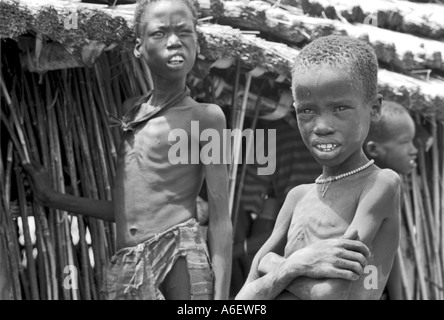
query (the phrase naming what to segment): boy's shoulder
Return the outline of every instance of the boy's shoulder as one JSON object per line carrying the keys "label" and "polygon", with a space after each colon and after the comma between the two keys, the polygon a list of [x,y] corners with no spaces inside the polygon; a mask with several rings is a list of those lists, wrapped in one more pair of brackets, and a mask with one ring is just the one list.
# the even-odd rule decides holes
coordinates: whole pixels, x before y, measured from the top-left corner
{"label": "boy's shoulder", "polygon": [[400,175],[393,170],[392,169],[384,168],[377,168],[370,174],[369,178],[370,182],[374,182],[376,184],[385,184],[391,186],[395,186],[395,187],[399,185],[401,181]]}
{"label": "boy's shoulder", "polygon": [[384,169],[378,168],[369,174],[365,182],[361,195],[371,194],[372,196],[377,198],[381,201],[385,200],[389,201],[394,199],[400,190],[401,180],[399,174],[394,171],[390,169]]}
{"label": "boy's shoulder", "polygon": [[226,118],[224,113],[221,107],[213,103],[209,103],[195,102],[192,107],[193,118],[199,121],[203,124],[208,124],[209,128],[215,125],[224,125],[225,127],[226,122]]}
{"label": "boy's shoulder", "polygon": [[194,110],[198,112],[210,114],[217,114],[221,113],[223,114],[222,108],[218,105],[213,103],[208,103],[195,101],[194,99],[191,99],[192,102],[191,105]]}
{"label": "boy's shoulder", "polygon": [[315,191],[316,193],[315,187],[315,183],[312,183],[308,184],[301,184],[294,187],[287,193],[287,198],[289,198],[298,201],[311,191]]}
{"label": "boy's shoulder", "polygon": [[144,95],[138,95],[130,97],[123,101],[122,106],[122,113],[124,114],[126,113],[133,107],[136,102],[144,97]]}

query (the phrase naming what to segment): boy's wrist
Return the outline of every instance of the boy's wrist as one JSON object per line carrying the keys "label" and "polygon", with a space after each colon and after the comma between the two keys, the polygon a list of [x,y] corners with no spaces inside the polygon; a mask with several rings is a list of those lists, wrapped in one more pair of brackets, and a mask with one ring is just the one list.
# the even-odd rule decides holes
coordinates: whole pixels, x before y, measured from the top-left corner
{"label": "boy's wrist", "polygon": [[[304,262],[304,258],[302,254],[298,256],[297,252],[292,254],[292,259],[285,259],[282,269],[284,270],[284,274],[290,278],[290,280],[293,280],[298,277],[302,276],[307,275],[308,272],[310,267],[305,263]],[[296,255],[299,257],[294,257]]]}
{"label": "boy's wrist", "polygon": [[43,206],[48,207],[52,207],[57,201],[59,194],[58,192],[41,192],[38,196],[39,201]]}
{"label": "boy's wrist", "polygon": [[299,263],[295,263],[291,261],[285,260],[286,261],[282,264],[281,271],[283,276],[283,280],[289,283],[293,281],[297,277],[301,276],[302,272],[302,267]]}

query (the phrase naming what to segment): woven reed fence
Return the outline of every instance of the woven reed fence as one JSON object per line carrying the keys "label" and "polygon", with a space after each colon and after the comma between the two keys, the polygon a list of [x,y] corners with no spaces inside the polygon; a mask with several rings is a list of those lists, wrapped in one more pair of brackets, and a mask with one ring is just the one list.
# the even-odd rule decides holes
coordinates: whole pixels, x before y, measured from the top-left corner
{"label": "woven reed fence", "polygon": [[403,177],[402,196],[402,231],[401,244],[398,253],[401,258],[401,270],[404,293],[407,299],[443,299],[444,293],[443,279],[444,275],[444,251],[443,247],[444,235],[444,225],[443,221],[444,205],[444,124],[432,120],[425,123],[417,116],[417,124],[428,127],[433,143],[430,148],[425,144],[418,143],[419,148],[418,159],[418,169],[409,177]]}
{"label": "woven reed fence", "polygon": [[1,179],[1,222],[7,246],[8,256],[8,273],[12,275],[14,299],[99,299],[102,277],[107,262],[114,252],[114,230],[112,224],[95,219],[71,214],[63,211],[44,208],[34,201],[21,166],[23,162],[30,160],[40,163],[50,171],[54,188],[60,191],[91,198],[111,200],[116,160],[116,147],[119,141],[118,133],[108,126],[108,113],[120,116],[120,102],[127,97],[146,92],[148,80],[139,72],[144,69],[133,56],[123,53],[103,55],[93,68],[76,68],[49,72],[41,76],[35,73],[24,72],[12,61],[7,61],[2,71],[2,102],[1,114],[2,144],[0,161]]}

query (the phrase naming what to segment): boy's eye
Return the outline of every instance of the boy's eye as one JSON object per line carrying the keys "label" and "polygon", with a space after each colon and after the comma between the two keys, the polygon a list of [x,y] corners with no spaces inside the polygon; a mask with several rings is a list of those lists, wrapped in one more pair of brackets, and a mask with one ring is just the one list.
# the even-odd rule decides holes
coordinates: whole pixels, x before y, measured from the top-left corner
{"label": "boy's eye", "polygon": [[187,30],[183,30],[179,33],[182,35],[192,35],[194,33],[193,30],[185,29]]}
{"label": "boy's eye", "polygon": [[335,112],[339,111],[343,111],[348,109],[348,107],[346,106],[336,106],[335,108],[334,106],[334,110]]}
{"label": "boy's eye", "polygon": [[163,38],[165,35],[165,33],[161,31],[155,31],[157,32],[153,32],[151,35],[152,37],[157,38]]}
{"label": "boy's eye", "polygon": [[313,114],[316,112],[312,109],[308,108],[299,108],[295,111],[297,111],[297,114]]}

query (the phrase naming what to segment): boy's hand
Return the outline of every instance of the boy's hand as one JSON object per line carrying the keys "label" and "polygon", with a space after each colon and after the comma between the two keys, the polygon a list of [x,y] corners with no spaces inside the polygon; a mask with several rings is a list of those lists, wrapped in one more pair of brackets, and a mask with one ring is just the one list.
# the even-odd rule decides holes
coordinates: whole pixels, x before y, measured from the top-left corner
{"label": "boy's hand", "polygon": [[270,272],[284,261],[285,261],[285,258],[273,252],[269,252],[261,259],[258,266],[258,270],[260,274],[265,274]]}
{"label": "boy's hand", "polygon": [[51,183],[51,179],[48,171],[40,165],[35,163],[31,164],[27,163],[22,165],[26,174],[31,185],[34,195],[35,199],[42,205],[47,206],[50,200],[50,196],[56,192]]}
{"label": "boy's hand", "polygon": [[367,265],[367,260],[370,255],[370,251],[366,245],[359,241],[359,237],[356,230],[348,230],[342,238],[322,240],[295,252],[288,257],[288,262],[303,266],[305,271],[305,276],[316,278],[341,278],[347,280],[357,280],[363,272],[363,268]]}

